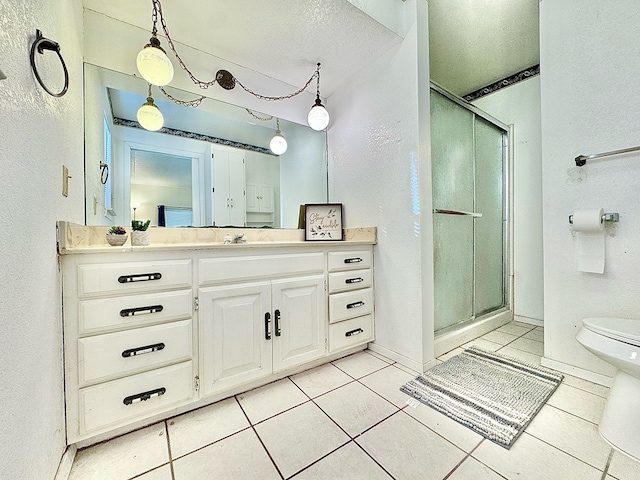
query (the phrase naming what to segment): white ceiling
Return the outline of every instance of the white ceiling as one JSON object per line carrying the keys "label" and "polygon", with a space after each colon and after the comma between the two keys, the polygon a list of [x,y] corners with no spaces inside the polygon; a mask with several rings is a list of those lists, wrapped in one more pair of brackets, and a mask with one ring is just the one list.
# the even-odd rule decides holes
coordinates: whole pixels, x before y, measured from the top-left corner
{"label": "white ceiling", "polygon": [[[302,86],[313,72],[317,62],[322,62],[321,91],[323,97],[328,97],[346,79],[402,41],[399,35],[354,6],[354,0],[197,0],[162,0],[162,6],[168,28],[179,50],[181,44],[186,44],[221,58],[252,69],[297,87]],[[429,0],[430,62],[432,80],[460,96],[539,63],[538,32],[538,0]],[[150,31],[152,0],[84,0],[84,7]],[[403,0],[376,0],[395,3],[398,9],[408,8]]]}
{"label": "white ceiling", "polygon": [[539,21],[538,17],[539,0],[429,0],[430,75],[432,80],[454,93],[461,96],[493,83],[532,66],[539,64]]}
{"label": "white ceiling", "polygon": [[[297,87],[303,86],[313,73],[318,62],[322,63],[321,78],[321,95],[327,98],[343,80],[403,40],[399,36],[345,0],[162,0],[162,8],[171,37],[177,43],[185,44]],[[150,31],[152,6],[151,0],[84,0],[84,7]],[[399,9],[405,5],[401,0],[384,0],[397,2]],[[165,40],[161,39],[164,48],[168,49]],[[308,90],[315,91],[315,84]],[[159,34],[163,34],[158,22]]]}

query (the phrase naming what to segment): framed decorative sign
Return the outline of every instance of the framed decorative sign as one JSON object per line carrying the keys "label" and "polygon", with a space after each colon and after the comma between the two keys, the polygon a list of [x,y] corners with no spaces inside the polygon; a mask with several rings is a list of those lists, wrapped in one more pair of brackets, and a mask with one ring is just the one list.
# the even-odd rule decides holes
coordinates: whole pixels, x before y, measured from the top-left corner
{"label": "framed decorative sign", "polygon": [[343,239],[342,222],[342,204],[337,203],[335,204],[305,204],[305,240],[310,241],[340,241]]}

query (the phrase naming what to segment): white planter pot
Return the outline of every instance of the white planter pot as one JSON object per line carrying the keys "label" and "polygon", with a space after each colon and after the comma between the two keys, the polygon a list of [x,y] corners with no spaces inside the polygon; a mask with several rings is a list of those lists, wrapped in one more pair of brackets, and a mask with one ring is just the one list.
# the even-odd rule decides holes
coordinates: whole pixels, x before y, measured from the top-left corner
{"label": "white planter pot", "polygon": [[128,235],[126,234],[107,234],[106,237],[107,242],[112,246],[121,246],[127,241]]}
{"label": "white planter pot", "polygon": [[149,245],[149,231],[131,231],[131,246],[144,246]]}

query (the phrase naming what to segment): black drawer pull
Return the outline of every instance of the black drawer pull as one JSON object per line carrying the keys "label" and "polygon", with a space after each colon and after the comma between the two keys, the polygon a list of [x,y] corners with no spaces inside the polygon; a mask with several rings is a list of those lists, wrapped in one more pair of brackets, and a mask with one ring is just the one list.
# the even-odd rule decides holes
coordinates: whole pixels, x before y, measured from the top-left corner
{"label": "black drawer pull", "polygon": [[279,309],[276,309],[274,313],[275,329],[275,336],[277,337],[281,336],[281,327],[280,323],[281,313]]}
{"label": "black drawer pull", "polygon": [[358,278],[354,278],[346,279],[345,282],[346,284],[350,284],[359,283],[363,282],[365,280],[361,277],[356,277]]}
{"label": "black drawer pull", "polygon": [[120,316],[125,317],[137,315],[146,314],[158,313],[163,311],[163,305],[154,305],[152,306],[138,307],[120,310]]}
{"label": "black drawer pull", "polygon": [[166,388],[163,387],[156,389],[134,395],[123,398],[123,403],[126,405],[130,405],[136,402],[146,401],[153,397],[159,397],[165,394]]}
{"label": "black drawer pull", "polygon": [[271,332],[270,328],[271,318],[271,314],[268,312],[266,312],[264,317],[265,325],[265,339],[267,340],[271,340]]}
{"label": "black drawer pull", "polygon": [[361,307],[365,305],[366,304],[362,301],[357,302],[351,303],[346,305],[346,308],[349,309]]}
{"label": "black drawer pull", "polygon": [[352,258],[343,259],[345,264],[355,263],[359,263],[363,261],[362,258],[356,257]]}
{"label": "black drawer pull", "polygon": [[129,275],[125,275],[118,277],[118,283],[127,283],[145,281],[161,280],[163,274],[155,272],[157,273],[135,274]]}
{"label": "black drawer pull", "polygon": [[345,336],[348,337],[352,336],[357,335],[364,332],[364,330],[360,328],[354,330],[352,330],[345,333]]}
{"label": "black drawer pull", "polygon": [[124,350],[122,353],[122,357],[127,358],[135,356],[154,352],[162,350],[166,347],[164,343],[158,343],[154,344],[136,348]]}

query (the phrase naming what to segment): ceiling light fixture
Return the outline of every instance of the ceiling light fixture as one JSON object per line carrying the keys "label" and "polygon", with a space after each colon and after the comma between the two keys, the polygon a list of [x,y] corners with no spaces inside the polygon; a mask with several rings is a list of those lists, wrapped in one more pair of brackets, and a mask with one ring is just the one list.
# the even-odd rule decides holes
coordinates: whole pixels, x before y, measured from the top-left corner
{"label": "ceiling light fixture", "polygon": [[270,141],[270,148],[273,153],[277,155],[280,155],[285,153],[287,149],[287,143],[286,139],[282,135],[280,129],[279,123],[279,119],[276,119],[277,125],[277,129],[275,134]]}
{"label": "ceiling light fixture", "polygon": [[149,88],[147,100],[137,111],[137,119],[141,126],[147,130],[152,131],[157,131],[161,129],[164,123],[164,118],[158,107],[154,103],[151,91],[152,86],[149,83]]}
{"label": "ceiling light fixture", "polygon": [[138,55],[137,64],[139,72],[149,83],[160,86],[168,84],[173,77],[173,67],[165,52],[160,45],[160,41],[157,37],[157,23],[159,19],[166,38],[167,44],[179,63],[181,69],[185,71],[192,81],[201,88],[205,89],[217,83],[221,87],[227,90],[231,90],[237,85],[250,94],[259,99],[267,101],[285,100],[296,96],[303,92],[310,85],[314,78],[317,79],[316,100],[309,113],[308,120],[310,127],[316,130],[321,130],[327,127],[329,120],[329,115],[320,98],[320,62],[315,71],[303,87],[292,93],[280,96],[270,96],[259,94],[244,85],[227,70],[218,70],[214,79],[209,81],[198,80],[188,68],[178,53],[169,32],[162,10],[160,0],[151,0],[153,5],[152,14],[152,27],[150,43],[146,45]]}

